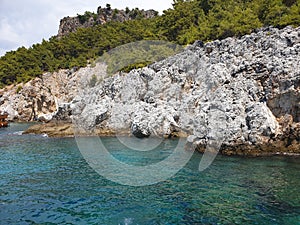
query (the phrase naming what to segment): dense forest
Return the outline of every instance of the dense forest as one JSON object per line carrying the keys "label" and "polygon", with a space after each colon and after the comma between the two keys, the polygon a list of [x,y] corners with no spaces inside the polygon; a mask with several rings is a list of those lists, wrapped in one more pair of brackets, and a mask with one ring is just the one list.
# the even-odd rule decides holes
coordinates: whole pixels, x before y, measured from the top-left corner
{"label": "dense forest", "polygon": [[88,62],[92,62],[104,53],[111,49],[123,44],[141,40],[164,40],[183,45],[191,44],[196,40],[208,41],[215,39],[222,39],[231,36],[240,36],[251,32],[257,28],[267,26],[283,27],[289,25],[296,26],[300,26],[300,0],[192,0],[188,1],[180,0],[174,0],[173,8],[164,11],[163,15],[150,19],[146,19],[138,18],[134,20],[123,22],[112,22],[88,28],[83,28],[62,38],[58,38],[54,36],[48,40],[43,40],[42,43],[35,44],[29,48],[21,47],[15,51],[8,52],[0,58],[0,88],[6,85],[14,83],[26,82],[35,77],[39,76],[44,72],[51,72],[63,69],[86,66]]}

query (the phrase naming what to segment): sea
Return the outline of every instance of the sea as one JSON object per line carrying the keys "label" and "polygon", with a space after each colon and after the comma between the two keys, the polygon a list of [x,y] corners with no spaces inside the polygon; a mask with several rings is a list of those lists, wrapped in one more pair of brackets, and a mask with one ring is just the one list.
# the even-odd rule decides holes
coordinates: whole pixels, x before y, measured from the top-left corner
{"label": "sea", "polygon": [[[202,154],[194,152],[190,160],[173,176],[154,184],[137,186],[127,185],[113,181],[95,170],[87,161],[79,148],[75,138],[50,138],[45,135],[22,135],[22,131],[26,130],[31,124],[27,123],[11,123],[9,127],[0,129],[0,225],[13,224],[104,224],[129,225],[137,224],[141,225],[172,224],[203,224],[219,225],[223,224],[294,225],[300,224],[300,158],[276,156],[272,157],[231,157],[218,155],[209,167],[201,173],[198,169]],[[129,148],[116,137],[101,138],[111,155],[126,164],[138,165],[143,166],[163,160],[170,155],[178,143],[177,139],[161,140],[161,144],[150,151],[136,151]]]}

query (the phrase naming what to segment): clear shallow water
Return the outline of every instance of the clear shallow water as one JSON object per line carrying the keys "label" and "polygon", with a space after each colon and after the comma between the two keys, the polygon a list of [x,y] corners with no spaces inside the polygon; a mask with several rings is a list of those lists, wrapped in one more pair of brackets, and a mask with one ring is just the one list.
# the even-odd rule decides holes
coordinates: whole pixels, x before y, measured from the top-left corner
{"label": "clear shallow water", "polygon": [[[282,157],[262,158],[246,158],[218,156],[211,167],[203,173],[198,173],[198,165],[201,158],[201,154],[195,153],[189,164],[174,177],[164,182],[155,185],[143,187],[132,187],[119,185],[105,179],[100,176],[90,168],[81,155],[73,138],[64,138],[56,139],[30,135],[20,135],[20,131],[26,128],[28,124],[11,124],[11,127],[0,130],[0,224],[142,224],[279,224],[300,224],[300,158],[286,158]],[[111,146],[111,153],[116,157],[129,163],[143,165],[148,161],[155,162],[168,156],[171,152],[172,146],[177,145],[175,140],[166,140],[157,151],[147,152],[137,152],[125,149],[113,138],[105,138],[106,146]]]}

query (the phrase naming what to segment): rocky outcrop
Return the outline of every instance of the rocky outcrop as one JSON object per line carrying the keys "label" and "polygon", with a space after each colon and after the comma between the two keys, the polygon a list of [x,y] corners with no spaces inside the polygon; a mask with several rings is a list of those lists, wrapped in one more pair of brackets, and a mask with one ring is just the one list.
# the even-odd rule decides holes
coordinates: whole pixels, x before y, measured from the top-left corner
{"label": "rocky outcrop", "polygon": [[65,121],[70,121],[70,113],[68,109],[68,102],[71,102],[78,93],[83,87],[89,86],[91,80],[94,75],[99,82],[104,76],[103,72],[102,65],[97,65],[79,69],[74,68],[70,70],[61,70],[58,72],[50,73],[46,73],[25,84],[13,85],[0,90],[0,111],[7,112],[9,115],[9,120],[18,121],[48,121],[52,120]]}
{"label": "rocky outcrop", "polygon": [[66,17],[61,20],[58,33],[58,37],[61,37],[73,32],[77,31],[78,28],[83,28],[92,27],[97,25],[101,25],[111,21],[115,21],[122,22],[129,20],[143,18],[152,18],[158,15],[158,12],[154,10],[144,10],[134,9],[130,10],[128,9],[124,10],[112,9],[109,7],[104,8],[98,7],[97,14],[89,12],[87,12],[83,15],[79,15],[75,17]]}
{"label": "rocky outcrop", "polygon": [[[188,146],[202,152],[210,141],[219,142],[220,151],[225,154],[252,155],[262,155],[300,153],[300,28],[287,27],[281,30],[274,28],[266,28],[240,38],[229,38],[204,44],[199,41],[188,47],[181,53],[145,68],[132,71],[126,75],[121,73],[105,79],[94,86],[89,86],[87,82],[67,97],[66,104],[61,104],[61,109],[56,112],[56,117],[71,121],[74,127],[78,130],[95,134],[99,131],[109,131],[116,134],[129,132],[138,137],[147,137],[152,135],[168,137],[175,136],[187,136]],[[105,68],[98,63],[95,71],[100,74],[105,73]],[[86,71],[85,75],[91,76],[91,72]],[[91,67],[84,70],[92,70]]]}
{"label": "rocky outcrop", "polygon": [[[73,123],[69,122],[56,121],[52,121],[48,123],[36,124],[30,127],[30,128],[23,132],[23,134],[43,134],[48,136],[49,137],[74,137],[74,135],[81,136],[112,136],[116,134],[113,130],[100,128],[95,129],[91,134],[91,132],[87,132],[84,130],[74,129],[74,127]],[[124,135],[129,135],[128,133],[124,133]]]}
{"label": "rocky outcrop", "polygon": [[[179,132],[184,133],[188,136],[189,146],[203,152],[206,145],[212,140],[220,143],[220,151],[225,154],[254,155],[266,155],[280,153],[300,153],[300,63],[300,28],[295,29],[288,27],[281,30],[274,28],[266,28],[240,38],[228,38],[221,41],[217,40],[206,44],[197,42],[179,54],[145,68],[133,71],[126,75],[117,75],[92,88],[87,89],[83,94],[71,103],[71,108],[77,111],[72,116],[76,126],[89,130],[102,126],[116,130],[130,130],[132,134],[138,137],[146,137],[151,135],[170,136],[174,133]],[[105,115],[98,121],[96,115],[102,115],[105,111]]]}

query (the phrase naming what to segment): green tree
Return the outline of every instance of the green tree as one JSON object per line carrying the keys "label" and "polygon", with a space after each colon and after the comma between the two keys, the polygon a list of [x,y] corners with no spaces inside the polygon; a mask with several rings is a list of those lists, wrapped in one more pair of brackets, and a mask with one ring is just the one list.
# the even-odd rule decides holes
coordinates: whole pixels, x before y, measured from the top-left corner
{"label": "green tree", "polygon": [[106,9],[110,11],[111,9],[111,5],[110,4],[106,4]]}
{"label": "green tree", "polygon": [[299,26],[300,16],[300,0],[297,0],[288,10],[288,12],[284,15],[283,15],[281,20],[279,24],[282,26],[292,25],[295,26]]}
{"label": "green tree", "polygon": [[93,74],[89,82],[89,86],[92,87],[94,87],[97,83],[98,80],[96,75],[94,74]]}

